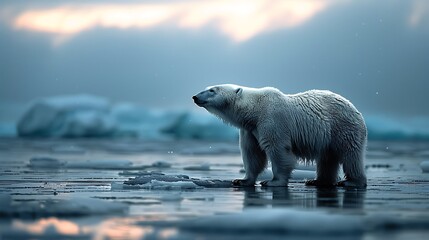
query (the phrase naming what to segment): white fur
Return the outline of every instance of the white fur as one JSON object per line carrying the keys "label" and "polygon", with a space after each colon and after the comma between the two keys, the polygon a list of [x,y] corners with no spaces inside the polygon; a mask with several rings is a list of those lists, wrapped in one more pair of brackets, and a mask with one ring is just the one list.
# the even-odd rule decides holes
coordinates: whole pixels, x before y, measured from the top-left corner
{"label": "white fur", "polygon": [[246,186],[254,185],[258,175],[265,168],[268,158],[272,163],[273,179],[261,183],[267,186],[286,186],[292,170],[298,158],[306,160],[315,160],[317,165],[317,179],[308,182],[309,185],[335,185],[338,177],[338,167],[342,164],[346,180],[341,183],[346,186],[366,186],[366,177],[364,171],[363,161],[366,144],[367,130],[362,116],[356,108],[346,99],[339,95],[329,91],[313,90],[291,95],[284,94],[277,89],[269,87],[257,89],[228,84],[210,87],[193,97],[198,105],[205,108],[226,122],[240,128],[240,144],[246,175],[244,179],[234,180],[234,184]]}

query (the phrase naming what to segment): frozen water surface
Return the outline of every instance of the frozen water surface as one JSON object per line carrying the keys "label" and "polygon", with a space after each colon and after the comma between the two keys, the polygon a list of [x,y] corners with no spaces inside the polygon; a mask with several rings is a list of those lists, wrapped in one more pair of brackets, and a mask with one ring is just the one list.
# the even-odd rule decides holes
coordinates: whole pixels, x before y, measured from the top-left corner
{"label": "frozen water surface", "polygon": [[[325,189],[304,186],[305,179],[314,177],[314,165],[298,165],[287,188],[233,188],[230,180],[244,176],[237,143],[222,143],[193,141],[87,140],[0,139],[0,239],[62,239],[66,238],[97,239],[121,238],[132,239],[361,239],[424,239],[429,233],[429,174],[427,173],[429,142],[369,142],[366,166],[369,187],[365,190],[337,188]],[[260,178],[270,178],[272,173],[266,170]]]}

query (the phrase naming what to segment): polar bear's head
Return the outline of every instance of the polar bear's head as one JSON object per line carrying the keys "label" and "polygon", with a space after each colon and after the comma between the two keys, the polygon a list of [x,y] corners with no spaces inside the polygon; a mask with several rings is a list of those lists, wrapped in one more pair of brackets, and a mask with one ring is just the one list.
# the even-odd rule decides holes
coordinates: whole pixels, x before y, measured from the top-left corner
{"label": "polar bear's head", "polygon": [[241,95],[243,88],[240,86],[229,84],[225,84],[219,85],[209,87],[205,90],[192,97],[194,101],[198,106],[206,108],[210,112],[213,110],[220,111],[227,110],[227,108],[237,101]]}
{"label": "polar bear's head", "polygon": [[194,96],[193,97],[194,102],[199,106],[204,108],[211,113],[217,116],[227,123],[237,126],[239,126],[237,117],[239,117],[236,113],[242,104],[241,103],[244,98],[244,90],[247,88],[236,85],[228,84],[223,84],[210,87]]}
{"label": "polar bear's head", "polygon": [[[260,108],[262,98],[269,95],[273,92],[273,88],[260,88],[262,89],[245,87],[231,84],[224,84],[222,85],[218,85],[206,88],[205,90],[192,97],[195,103],[199,106],[204,108],[211,113],[217,116],[227,123],[240,128],[246,128],[251,129],[255,124],[255,119],[258,118],[257,109]],[[277,90],[277,92],[282,93]]]}

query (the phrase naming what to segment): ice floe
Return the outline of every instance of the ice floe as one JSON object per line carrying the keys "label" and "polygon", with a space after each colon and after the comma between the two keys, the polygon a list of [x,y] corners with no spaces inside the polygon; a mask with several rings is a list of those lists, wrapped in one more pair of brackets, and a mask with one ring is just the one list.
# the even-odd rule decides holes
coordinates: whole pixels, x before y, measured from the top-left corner
{"label": "ice floe", "polygon": [[139,187],[144,189],[163,190],[172,190],[189,189],[193,189],[202,188],[191,181],[165,181],[151,180],[151,181],[144,184],[139,185]]}
{"label": "ice floe", "polygon": [[[124,182],[124,188],[149,188],[153,189],[152,185],[159,189],[161,188],[168,189],[169,184],[172,187],[179,186],[190,187],[194,186],[191,184],[188,185],[184,182],[192,183],[199,187],[212,188],[227,188],[233,186],[231,180],[205,179],[190,178],[189,176],[185,175],[168,175],[161,173],[143,172],[143,174],[130,179]],[[180,185],[175,183],[180,182]]]}

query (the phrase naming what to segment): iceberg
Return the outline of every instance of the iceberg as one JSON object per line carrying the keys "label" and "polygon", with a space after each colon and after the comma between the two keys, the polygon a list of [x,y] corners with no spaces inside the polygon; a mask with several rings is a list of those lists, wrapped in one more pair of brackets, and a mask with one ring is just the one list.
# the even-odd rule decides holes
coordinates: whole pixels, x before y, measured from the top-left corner
{"label": "iceberg", "polygon": [[24,114],[18,122],[17,127],[18,136],[56,137],[95,137],[111,135],[115,130],[115,125],[113,119],[109,116],[110,104],[108,100],[103,98],[87,95],[79,95],[75,96],[66,96],[46,98],[34,102]]}

